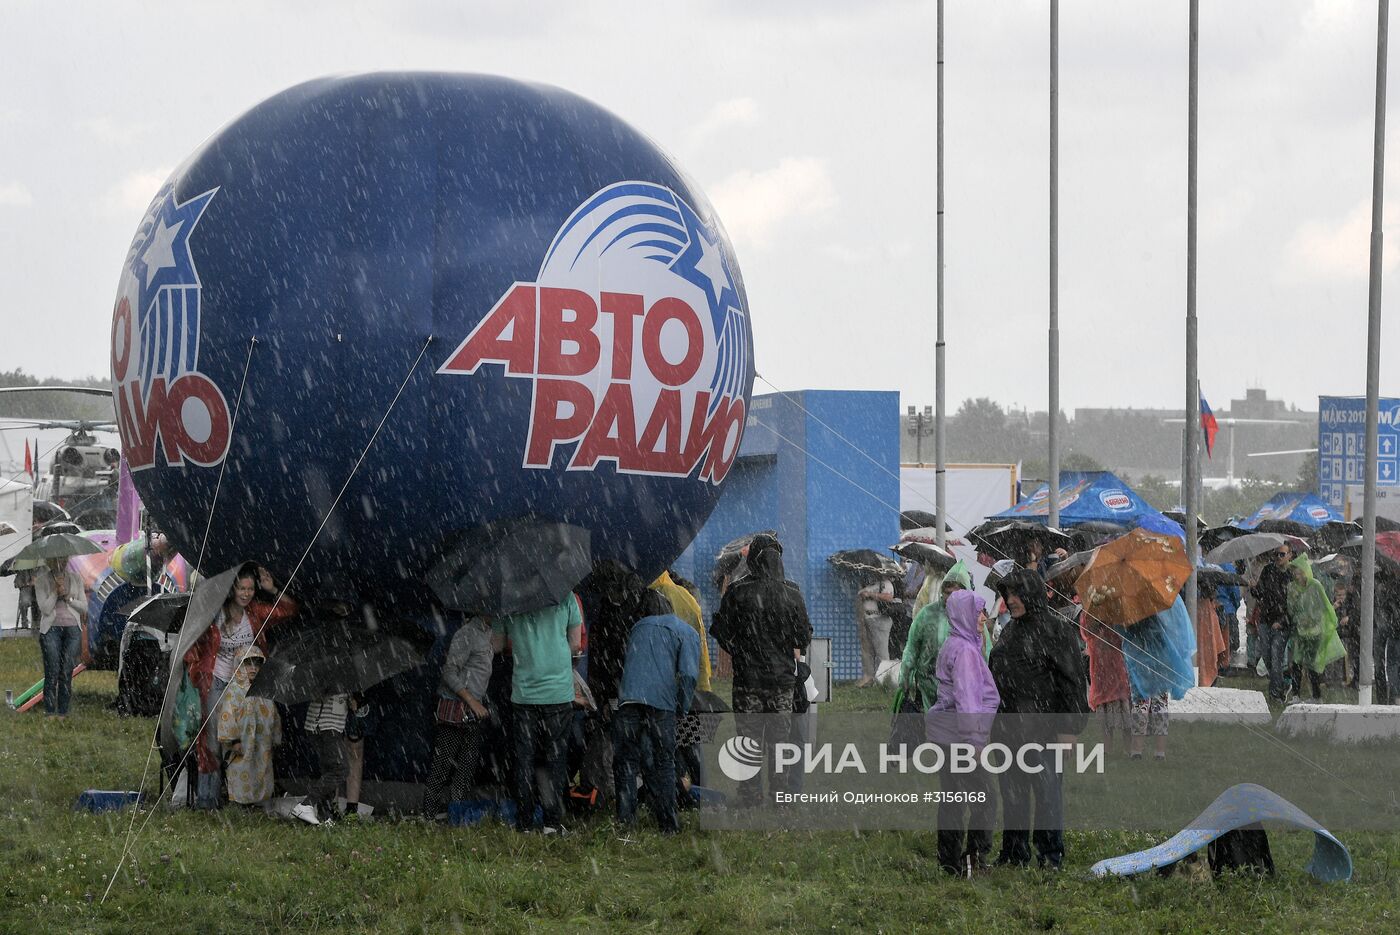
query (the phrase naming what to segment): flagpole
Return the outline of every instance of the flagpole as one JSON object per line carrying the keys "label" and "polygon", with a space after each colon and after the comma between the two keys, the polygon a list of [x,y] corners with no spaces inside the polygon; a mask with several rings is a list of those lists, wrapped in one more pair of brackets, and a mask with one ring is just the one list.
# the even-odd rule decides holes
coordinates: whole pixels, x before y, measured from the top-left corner
{"label": "flagpole", "polygon": [[1049,502],[1048,525],[1059,527],[1059,506],[1060,472],[1058,426],[1059,402],[1059,323],[1058,300],[1058,0],[1050,0],[1049,170],[1049,357],[1048,418]]}
{"label": "flagpole", "polygon": [[1367,706],[1372,701],[1375,582],[1377,464],[1378,460],[1378,397],[1382,270],[1386,78],[1388,49],[1388,0],[1379,0],[1374,131],[1373,177],[1366,375],[1367,398],[1366,417],[1366,456],[1365,460],[1360,648],[1360,670],[1358,684],[1358,705]]}
{"label": "flagpole", "polygon": [[1184,596],[1194,635],[1197,631],[1197,565],[1199,554],[1199,543],[1196,522],[1199,467],[1199,451],[1198,438],[1200,429],[1196,296],[1197,247],[1198,91],[1198,51],[1199,9],[1198,0],[1190,0],[1188,22],[1188,136],[1186,334],[1186,423],[1184,460],[1186,470],[1182,486],[1187,555],[1191,568]]}

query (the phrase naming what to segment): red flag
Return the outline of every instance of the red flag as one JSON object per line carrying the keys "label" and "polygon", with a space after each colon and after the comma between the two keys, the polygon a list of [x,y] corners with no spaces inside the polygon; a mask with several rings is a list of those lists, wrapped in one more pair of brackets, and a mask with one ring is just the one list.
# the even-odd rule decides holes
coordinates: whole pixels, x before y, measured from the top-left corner
{"label": "red flag", "polygon": [[1205,441],[1208,458],[1213,457],[1213,446],[1218,430],[1218,422],[1203,395],[1200,395],[1200,410],[1201,426],[1205,437]]}
{"label": "red flag", "polygon": [[34,470],[33,460],[30,447],[29,440],[25,439],[25,444],[24,467],[24,472],[32,478]]}

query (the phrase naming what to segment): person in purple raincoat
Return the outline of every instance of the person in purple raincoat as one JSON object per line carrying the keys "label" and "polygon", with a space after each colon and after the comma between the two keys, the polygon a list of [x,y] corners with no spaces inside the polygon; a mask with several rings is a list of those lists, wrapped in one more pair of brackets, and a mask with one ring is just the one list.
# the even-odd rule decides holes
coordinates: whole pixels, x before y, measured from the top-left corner
{"label": "person in purple raincoat", "polygon": [[937,698],[926,714],[926,739],[945,748],[941,787],[944,797],[938,808],[938,862],[945,872],[970,874],[985,867],[992,842],[992,829],[996,812],[990,776],[973,760],[965,756],[960,760],[953,755],[956,744],[979,752],[986,745],[1001,698],[983,652],[981,624],[985,614],[985,601],[969,589],[949,595],[946,607],[950,630],[936,660]]}

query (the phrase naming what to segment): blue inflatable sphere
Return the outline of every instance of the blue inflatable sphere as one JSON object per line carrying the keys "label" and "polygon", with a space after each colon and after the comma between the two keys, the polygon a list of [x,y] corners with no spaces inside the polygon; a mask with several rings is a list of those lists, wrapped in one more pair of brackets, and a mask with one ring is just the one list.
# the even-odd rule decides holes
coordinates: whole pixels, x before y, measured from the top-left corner
{"label": "blue inflatable sphere", "polygon": [[285,578],[296,568],[299,591],[351,600],[426,599],[423,574],[463,533],[486,522],[529,516],[589,528],[596,557],[622,560],[647,578],[673,562],[707,518],[738,453],[753,379],[752,335],[742,278],[732,248],[705,197],[664,152],[616,116],[564,90],[487,76],[411,72],[309,81],[263,102],[214,135],[175,172],[150,204],[125,259],[113,315],[111,367],[119,429],[137,488],[174,545],[207,573],[246,559],[261,561]]}

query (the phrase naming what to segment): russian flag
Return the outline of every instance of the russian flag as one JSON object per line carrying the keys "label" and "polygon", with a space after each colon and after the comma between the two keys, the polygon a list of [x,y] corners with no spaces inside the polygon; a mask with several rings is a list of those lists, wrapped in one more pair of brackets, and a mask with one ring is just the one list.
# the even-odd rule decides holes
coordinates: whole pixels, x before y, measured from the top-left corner
{"label": "russian flag", "polygon": [[1204,434],[1205,442],[1208,458],[1213,457],[1213,446],[1218,430],[1218,422],[1203,395],[1199,395],[1201,427]]}

